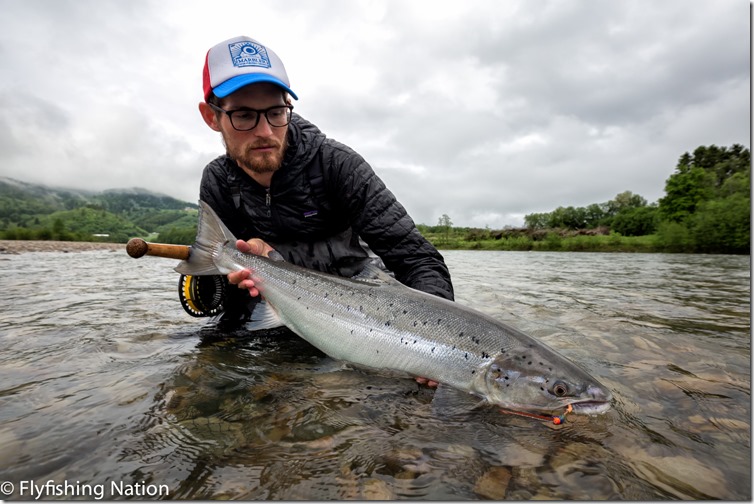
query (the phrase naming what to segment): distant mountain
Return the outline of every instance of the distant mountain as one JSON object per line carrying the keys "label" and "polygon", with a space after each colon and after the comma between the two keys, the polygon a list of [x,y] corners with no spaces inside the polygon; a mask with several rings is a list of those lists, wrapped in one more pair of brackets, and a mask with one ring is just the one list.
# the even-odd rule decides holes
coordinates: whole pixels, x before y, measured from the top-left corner
{"label": "distant mountain", "polygon": [[195,226],[198,206],[194,203],[186,202],[141,188],[111,189],[103,191],[94,191],[71,188],[55,187],[26,182],[6,177],[0,177],[0,235],[9,238],[46,238],[56,230],[65,230],[68,238],[85,239],[93,234],[104,235],[114,241],[127,241],[127,235],[144,235],[179,231],[188,237]]}

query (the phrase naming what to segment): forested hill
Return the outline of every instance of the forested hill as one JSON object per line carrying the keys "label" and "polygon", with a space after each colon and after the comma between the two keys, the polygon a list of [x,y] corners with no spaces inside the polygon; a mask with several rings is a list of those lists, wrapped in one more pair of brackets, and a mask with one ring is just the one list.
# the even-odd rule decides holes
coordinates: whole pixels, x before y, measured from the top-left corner
{"label": "forested hill", "polygon": [[196,223],[197,205],[138,188],[108,190],[99,192],[68,188],[52,187],[24,182],[9,178],[0,177],[0,231],[6,239],[101,240],[124,243],[132,236],[167,235],[177,230],[187,229],[192,233]]}

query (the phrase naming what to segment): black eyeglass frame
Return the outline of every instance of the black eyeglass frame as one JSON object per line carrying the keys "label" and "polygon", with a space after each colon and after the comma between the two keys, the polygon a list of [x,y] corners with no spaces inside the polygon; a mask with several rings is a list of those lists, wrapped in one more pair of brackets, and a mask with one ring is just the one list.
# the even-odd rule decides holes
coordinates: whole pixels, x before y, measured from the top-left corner
{"label": "black eyeglass frame", "polygon": [[[292,116],[293,106],[289,104],[287,105],[279,105],[260,110],[248,108],[244,108],[228,111],[218,106],[211,103],[207,103],[213,110],[224,113],[227,115],[233,128],[238,131],[250,131],[257,127],[262,116],[264,116],[266,120],[271,127],[285,127],[290,123]],[[253,126],[241,129],[236,126],[233,119],[233,114],[238,112],[253,112],[257,113],[257,119]],[[267,114],[273,110],[281,109],[282,108],[288,109],[286,124],[280,125],[273,125]]]}

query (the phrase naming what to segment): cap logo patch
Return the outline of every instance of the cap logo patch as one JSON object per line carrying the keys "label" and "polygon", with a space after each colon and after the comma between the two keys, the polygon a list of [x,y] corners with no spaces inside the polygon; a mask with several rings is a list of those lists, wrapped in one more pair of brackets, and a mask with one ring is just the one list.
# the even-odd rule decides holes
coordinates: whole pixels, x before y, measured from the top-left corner
{"label": "cap logo patch", "polygon": [[229,44],[229,49],[234,67],[255,67],[270,68],[271,66],[268,54],[264,46],[247,41],[243,41]]}

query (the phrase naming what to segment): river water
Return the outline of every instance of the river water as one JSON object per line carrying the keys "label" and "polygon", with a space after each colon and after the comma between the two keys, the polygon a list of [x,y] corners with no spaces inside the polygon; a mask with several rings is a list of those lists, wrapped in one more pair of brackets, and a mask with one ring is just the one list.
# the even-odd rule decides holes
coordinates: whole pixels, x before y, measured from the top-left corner
{"label": "river water", "polygon": [[462,421],[432,414],[432,391],[407,378],[345,368],[285,330],[253,336],[246,333],[218,334],[206,320],[190,318],[179,305],[174,261],[156,258],[131,259],[123,252],[98,251],[77,253],[30,253],[0,256],[0,284],[4,301],[0,310],[0,490],[6,499],[135,498],[205,499],[592,499],[751,499],[751,430],[750,257],[735,256],[445,251],[459,301],[528,332],[584,367],[614,392],[613,409],[601,416],[572,416],[561,426],[486,410],[476,411]]}

